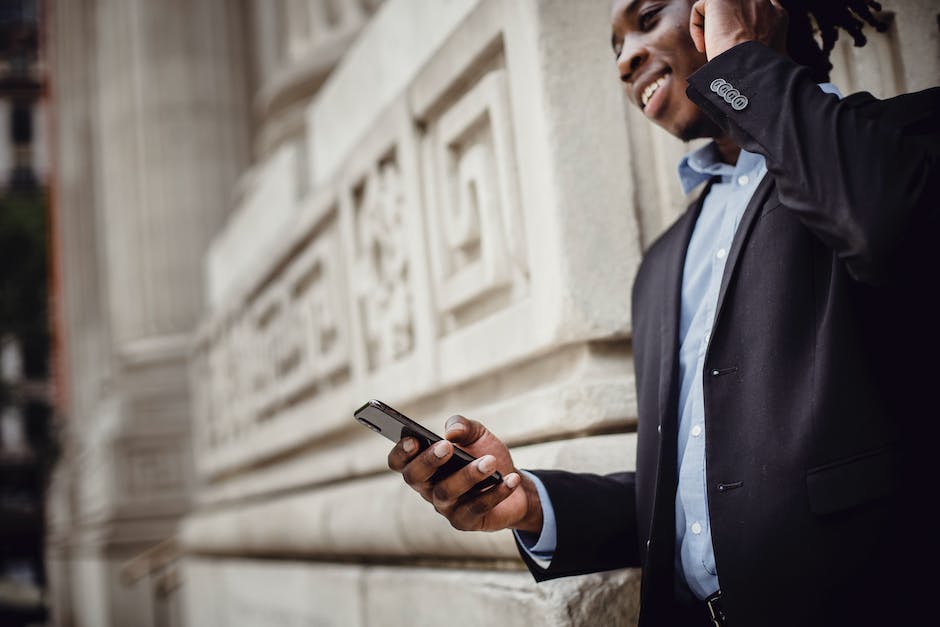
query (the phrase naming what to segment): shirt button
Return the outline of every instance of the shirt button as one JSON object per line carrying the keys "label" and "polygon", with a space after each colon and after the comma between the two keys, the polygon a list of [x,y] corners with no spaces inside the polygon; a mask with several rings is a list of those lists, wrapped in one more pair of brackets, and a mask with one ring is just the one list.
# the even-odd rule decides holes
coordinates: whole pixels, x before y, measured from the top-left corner
{"label": "shirt button", "polygon": [[701,534],[702,530],[702,525],[698,522],[694,522],[691,526],[691,530],[693,534],[697,535]]}
{"label": "shirt button", "polygon": [[692,428],[691,433],[693,437],[698,437],[702,434],[702,429],[700,425],[696,425]]}
{"label": "shirt button", "polygon": [[748,184],[749,182],[749,178],[747,175],[743,175],[738,177],[738,183],[740,186],[744,186]]}
{"label": "shirt button", "polygon": [[722,259],[726,256],[727,252],[725,248],[722,248],[717,251],[716,255],[718,259]]}
{"label": "shirt button", "polygon": [[661,434],[662,430],[662,425],[660,424],[658,425],[657,426],[657,433]]}
{"label": "shirt button", "polygon": [[706,344],[709,342],[710,338],[710,332],[707,332],[704,337],[704,340]]}

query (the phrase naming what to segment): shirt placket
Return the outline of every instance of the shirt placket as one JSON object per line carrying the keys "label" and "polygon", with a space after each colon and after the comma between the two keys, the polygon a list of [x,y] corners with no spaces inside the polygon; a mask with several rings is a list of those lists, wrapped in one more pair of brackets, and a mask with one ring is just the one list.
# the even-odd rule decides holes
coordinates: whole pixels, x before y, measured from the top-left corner
{"label": "shirt placket", "polygon": [[[689,435],[691,447],[694,452],[694,467],[698,476],[696,502],[702,505],[704,511],[695,511],[695,519],[688,525],[696,566],[713,575],[706,562],[710,547],[711,537],[709,518],[707,514],[707,471],[705,462],[706,438],[703,382],[697,377],[693,394],[693,401],[700,409],[693,414],[704,417],[703,423],[692,425]],[[722,209],[722,220],[719,237],[711,258],[711,267],[707,297],[706,317],[709,329],[713,327],[718,296],[722,278],[737,222],[737,212],[728,208],[736,206],[733,189]],[[711,330],[703,335],[699,348],[697,371],[704,372],[704,361],[711,335]]]}

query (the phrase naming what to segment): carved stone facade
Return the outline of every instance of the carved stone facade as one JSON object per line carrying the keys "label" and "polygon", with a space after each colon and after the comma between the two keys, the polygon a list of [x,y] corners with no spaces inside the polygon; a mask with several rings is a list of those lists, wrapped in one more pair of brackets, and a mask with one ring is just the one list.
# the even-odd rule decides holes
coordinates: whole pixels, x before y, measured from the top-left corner
{"label": "carved stone facade", "polygon": [[[630,335],[629,287],[644,249],[686,204],[674,179],[674,163],[687,147],[667,137],[625,106],[608,46],[608,1],[526,0],[264,0],[183,2],[73,0],[53,3],[53,63],[61,76],[56,151],[60,163],[65,334],[69,355],[69,455],[51,494],[51,560],[60,625],[437,625],[442,609],[422,599],[447,598],[447,624],[552,625],[629,624],[636,619],[638,572],[624,571],[535,585],[518,560],[510,533],[470,534],[455,531],[384,466],[389,444],[353,422],[352,410],[377,397],[437,430],[453,412],[479,418],[511,445],[518,465],[609,472],[633,467],[636,415]],[[939,68],[935,9],[922,0],[897,0],[891,38],[859,52],[839,47],[836,79],[846,92],[875,83],[881,95],[926,87]],[[167,103],[195,113],[219,106],[196,138],[190,118],[160,115],[130,87],[163,79],[180,81]],[[213,34],[212,44],[176,34],[206,57],[175,56],[160,24],[180,28],[181,14],[199,19],[192,32]],[[130,36],[114,26],[120,19],[136,25]]]}

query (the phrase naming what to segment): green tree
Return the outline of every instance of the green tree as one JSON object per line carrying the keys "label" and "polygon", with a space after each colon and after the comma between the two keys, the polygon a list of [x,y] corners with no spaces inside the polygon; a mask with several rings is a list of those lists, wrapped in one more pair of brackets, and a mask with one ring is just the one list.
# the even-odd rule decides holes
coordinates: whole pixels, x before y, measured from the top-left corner
{"label": "green tree", "polygon": [[47,223],[46,199],[43,193],[35,190],[14,190],[0,199],[0,335],[12,334],[21,342],[25,373],[30,378],[44,378],[48,375],[49,345]]}

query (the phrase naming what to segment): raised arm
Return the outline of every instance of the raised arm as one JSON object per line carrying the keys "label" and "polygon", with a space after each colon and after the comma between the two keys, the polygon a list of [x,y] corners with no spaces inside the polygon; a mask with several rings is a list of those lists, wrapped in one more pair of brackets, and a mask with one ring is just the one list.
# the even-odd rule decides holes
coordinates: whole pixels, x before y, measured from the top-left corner
{"label": "raised arm", "polygon": [[783,205],[798,214],[801,220],[842,259],[855,280],[871,283],[889,282],[896,271],[905,272],[901,253],[912,232],[937,231],[938,167],[940,148],[940,88],[880,102],[869,94],[858,94],[842,100],[819,89],[808,70],[786,57],[788,15],[777,0],[697,0],[690,15],[690,33],[697,48],[706,54],[708,62],[689,77],[687,95],[744,149],[764,155]]}
{"label": "raised arm", "polygon": [[821,91],[805,69],[759,42],[742,43],[715,57],[690,77],[687,95],[746,150],[764,155],[784,207],[797,213],[801,220],[844,261],[851,275],[861,282],[878,283],[891,279],[899,252],[911,232],[923,228],[937,228],[938,135],[936,127],[940,109],[940,89],[881,102],[868,94],[858,94],[842,100]]}

